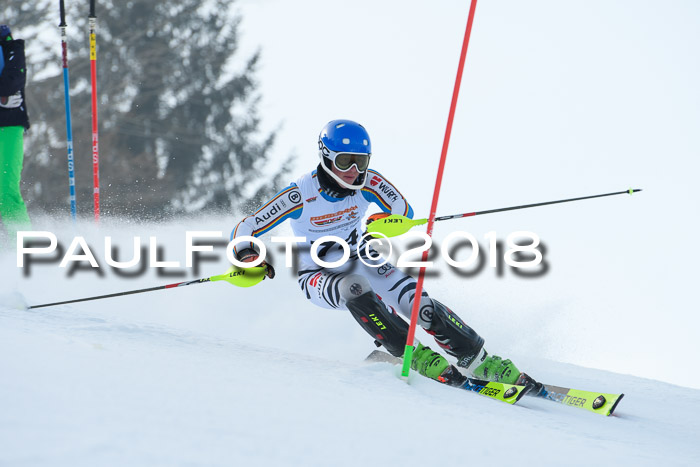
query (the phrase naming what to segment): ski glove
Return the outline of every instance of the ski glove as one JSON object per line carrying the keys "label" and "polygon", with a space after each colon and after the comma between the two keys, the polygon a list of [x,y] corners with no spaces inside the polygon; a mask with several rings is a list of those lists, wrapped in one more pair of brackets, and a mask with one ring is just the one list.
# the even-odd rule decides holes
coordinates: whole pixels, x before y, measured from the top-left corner
{"label": "ski glove", "polygon": [[367,220],[365,225],[367,226],[373,222],[377,220],[385,218],[391,215],[390,213],[386,213],[382,212],[380,213],[376,213],[369,216]]}
{"label": "ski glove", "polygon": [[[247,248],[240,251],[237,256],[237,259],[242,262],[251,262],[257,260],[259,256],[257,252],[251,248]],[[275,270],[270,264],[264,261],[259,265],[266,267],[266,276],[272,280],[275,276]]]}
{"label": "ski glove", "polygon": [[0,96],[0,108],[13,109],[21,106],[23,100],[20,91],[17,91],[16,93],[10,96]]}

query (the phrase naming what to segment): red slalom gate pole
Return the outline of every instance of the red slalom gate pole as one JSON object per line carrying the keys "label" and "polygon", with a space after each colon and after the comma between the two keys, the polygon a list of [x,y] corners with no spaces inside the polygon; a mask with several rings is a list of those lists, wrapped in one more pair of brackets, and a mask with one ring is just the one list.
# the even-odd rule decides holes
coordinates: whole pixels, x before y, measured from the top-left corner
{"label": "red slalom gate pole", "polygon": [[99,175],[99,160],[98,137],[98,118],[97,95],[96,68],[97,55],[96,52],[96,35],[95,31],[96,27],[95,0],[90,0],[89,29],[90,51],[91,73],[92,97],[92,149],[93,171],[93,189],[94,213],[95,223],[99,222],[100,214],[100,198]]}
{"label": "red slalom gate pole", "polygon": [[[477,0],[472,0],[459,62],[457,74],[442,148],[441,155],[427,227],[427,233],[432,239],[432,235],[446,158],[462,77],[475,11]],[[402,377],[407,378],[409,374],[412,359],[413,347],[422,291],[426,268],[423,265],[420,269],[416,287],[409,329],[405,348],[402,372]],[[422,257],[422,262],[427,262],[428,256],[428,250],[424,250]]]}

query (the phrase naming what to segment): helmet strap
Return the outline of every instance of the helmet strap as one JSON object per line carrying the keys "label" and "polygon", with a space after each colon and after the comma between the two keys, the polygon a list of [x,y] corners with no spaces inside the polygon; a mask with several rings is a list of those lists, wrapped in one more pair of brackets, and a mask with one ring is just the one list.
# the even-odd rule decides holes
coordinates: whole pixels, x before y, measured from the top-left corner
{"label": "helmet strap", "polygon": [[[327,166],[325,161],[321,161],[317,168],[317,178],[322,189],[329,195],[335,198],[343,198],[355,194],[358,188],[347,188],[339,183],[338,182],[337,178]],[[361,177],[363,184],[364,182],[364,177]]]}

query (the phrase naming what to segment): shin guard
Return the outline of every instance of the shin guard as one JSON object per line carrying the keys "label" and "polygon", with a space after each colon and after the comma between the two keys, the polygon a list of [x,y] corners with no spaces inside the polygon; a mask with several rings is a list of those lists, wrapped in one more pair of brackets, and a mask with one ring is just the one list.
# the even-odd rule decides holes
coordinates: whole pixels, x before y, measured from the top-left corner
{"label": "shin guard", "polygon": [[437,300],[432,299],[434,307],[431,325],[426,331],[433,336],[438,344],[449,354],[457,358],[457,362],[458,366],[469,369],[476,363],[485,357],[484,344],[484,339],[475,332],[472,328],[467,325],[455,314],[448,308]]}
{"label": "shin guard", "polygon": [[378,345],[384,346],[389,353],[396,357],[401,357],[404,352],[408,331],[408,324],[396,314],[389,311],[385,304],[380,301],[375,293],[371,290],[362,295],[346,302],[346,306],[357,321],[375,340]]}

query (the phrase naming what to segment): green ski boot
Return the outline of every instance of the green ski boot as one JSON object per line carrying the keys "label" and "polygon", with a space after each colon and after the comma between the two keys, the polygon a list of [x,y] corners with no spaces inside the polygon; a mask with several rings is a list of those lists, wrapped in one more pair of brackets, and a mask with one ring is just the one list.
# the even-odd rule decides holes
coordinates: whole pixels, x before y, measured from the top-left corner
{"label": "green ski boot", "polygon": [[466,380],[464,376],[440,354],[419,343],[413,353],[411,368],[420,374],[429,378],[448,385],[457,386]]}
{"label": "green ski boot", "polygon": [[514,364],[509,359],[503,360],[500,356],[490,355],[485,358],[485,359],[474,371],[475,378],[484,379],[489,381],[500,382],[508,384],[516,384],[520,376],[520,372]]}
{"label": "green ski boot", "polygon": [[525,373],[521,373],[509,359],[504,360],[494,355],[486,357],[482,364],[478,366],[474,372],[475,377],[485,379],[489,381],[495,381],[510,384],[520,385],[525,387],[525,394],[533,396],[541,396],[544,391],[544,386]]}

